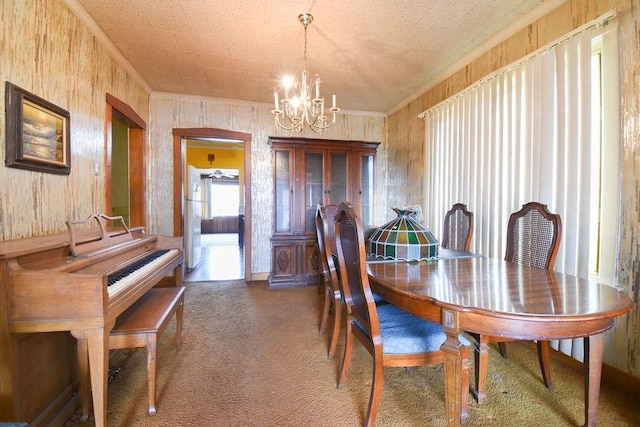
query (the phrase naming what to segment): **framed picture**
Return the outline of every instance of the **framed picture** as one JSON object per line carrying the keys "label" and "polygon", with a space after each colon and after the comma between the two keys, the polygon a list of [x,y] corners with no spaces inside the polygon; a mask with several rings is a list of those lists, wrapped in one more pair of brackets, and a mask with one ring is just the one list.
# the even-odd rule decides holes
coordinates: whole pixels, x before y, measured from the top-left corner
{"label": "framed picture", "polygon": [[69,112],[39,97],[16,86],[6,81],[6,166],[23,169],[68,175],[70,171],[71,162],[70,141],[70,117]]}

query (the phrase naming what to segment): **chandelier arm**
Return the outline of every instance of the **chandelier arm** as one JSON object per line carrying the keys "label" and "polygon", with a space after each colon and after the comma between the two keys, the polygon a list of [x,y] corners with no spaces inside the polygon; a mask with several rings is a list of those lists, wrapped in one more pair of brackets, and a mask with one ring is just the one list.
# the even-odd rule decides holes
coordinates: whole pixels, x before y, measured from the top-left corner
{"label": "chandelier arm", "polygon": [[276,125],[280,127],[285,130],[301,132],[302,130],[302,125],[301,127],[302,122],[293,122],[290,117],[285,115],[285,117],[290,125],[285,124],[284,125],[280,119],[280,114],[276,114],[275,119]]}
{"label": "chandelier arm", "polygon": [[316,132],[320,132],[326,129],[335,124],[335,114],[330,122],[325,123],[327,124],[321,125],[322,124],[309,123],[310,128]]}

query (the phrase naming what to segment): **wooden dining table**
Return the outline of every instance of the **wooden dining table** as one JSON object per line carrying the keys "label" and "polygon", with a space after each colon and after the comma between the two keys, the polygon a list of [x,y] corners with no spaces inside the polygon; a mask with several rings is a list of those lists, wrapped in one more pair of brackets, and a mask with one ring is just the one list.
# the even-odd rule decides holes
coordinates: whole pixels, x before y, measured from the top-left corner
{"label": "wooden dining table", "polygon": [[371,289],[389,302],[423,318],[441,323],[447,337],[441,348],[444,354],[445,401],[447,426],[458,426],[465,423],[468,417],[466,409],[470,373],[469,348],[460,342],[458,336],[463,331],[527,340],[547,340],[584,338],[585,382],[585,426],[596,427],[604,345],[604,333],[614,325],[615,318],[629,311],[634,303],[619,289],[573,276],[487,257],[458,257],[452,256],[430,261],[410,262],[366,262]]}

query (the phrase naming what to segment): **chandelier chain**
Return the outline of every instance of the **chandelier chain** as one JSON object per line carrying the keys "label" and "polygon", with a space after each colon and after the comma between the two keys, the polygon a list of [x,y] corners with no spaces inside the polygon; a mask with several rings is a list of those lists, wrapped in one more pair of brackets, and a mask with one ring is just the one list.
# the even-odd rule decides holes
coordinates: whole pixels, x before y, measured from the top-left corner
{"label": "chandelier chain", "polygon": [[307,31],[308,23],[305,22],[304,25],[304,69],[307,70]]}

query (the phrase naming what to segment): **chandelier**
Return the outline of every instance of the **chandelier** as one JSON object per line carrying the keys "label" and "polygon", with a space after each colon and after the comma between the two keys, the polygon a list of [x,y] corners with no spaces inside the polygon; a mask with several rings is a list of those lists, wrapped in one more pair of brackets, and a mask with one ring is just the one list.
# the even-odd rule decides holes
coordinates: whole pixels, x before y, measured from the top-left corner
{"label": "chandelier", "polygon": [[336,113],[341,110],[336,105],[336,94],[332,98],[332,105],[328,110],[332,116],[330,122],[326,113],[324,97],[320,96],[320,77],[316,74],[310,78],[307,68],[307,27],[313,20],[313,16],[308,13],[302,13],[297,17],[304,27],[304,69],[299,81],[291,76],[285,77],[282,82],[282,87],[284,95],[280,101],[277,87],[274,91],[274,99],[275,109],[271,111],[275,116],[276,125],[286,130],[294,130],[300,133],[306,124],[315,132],[321,132],[335,123]]}

